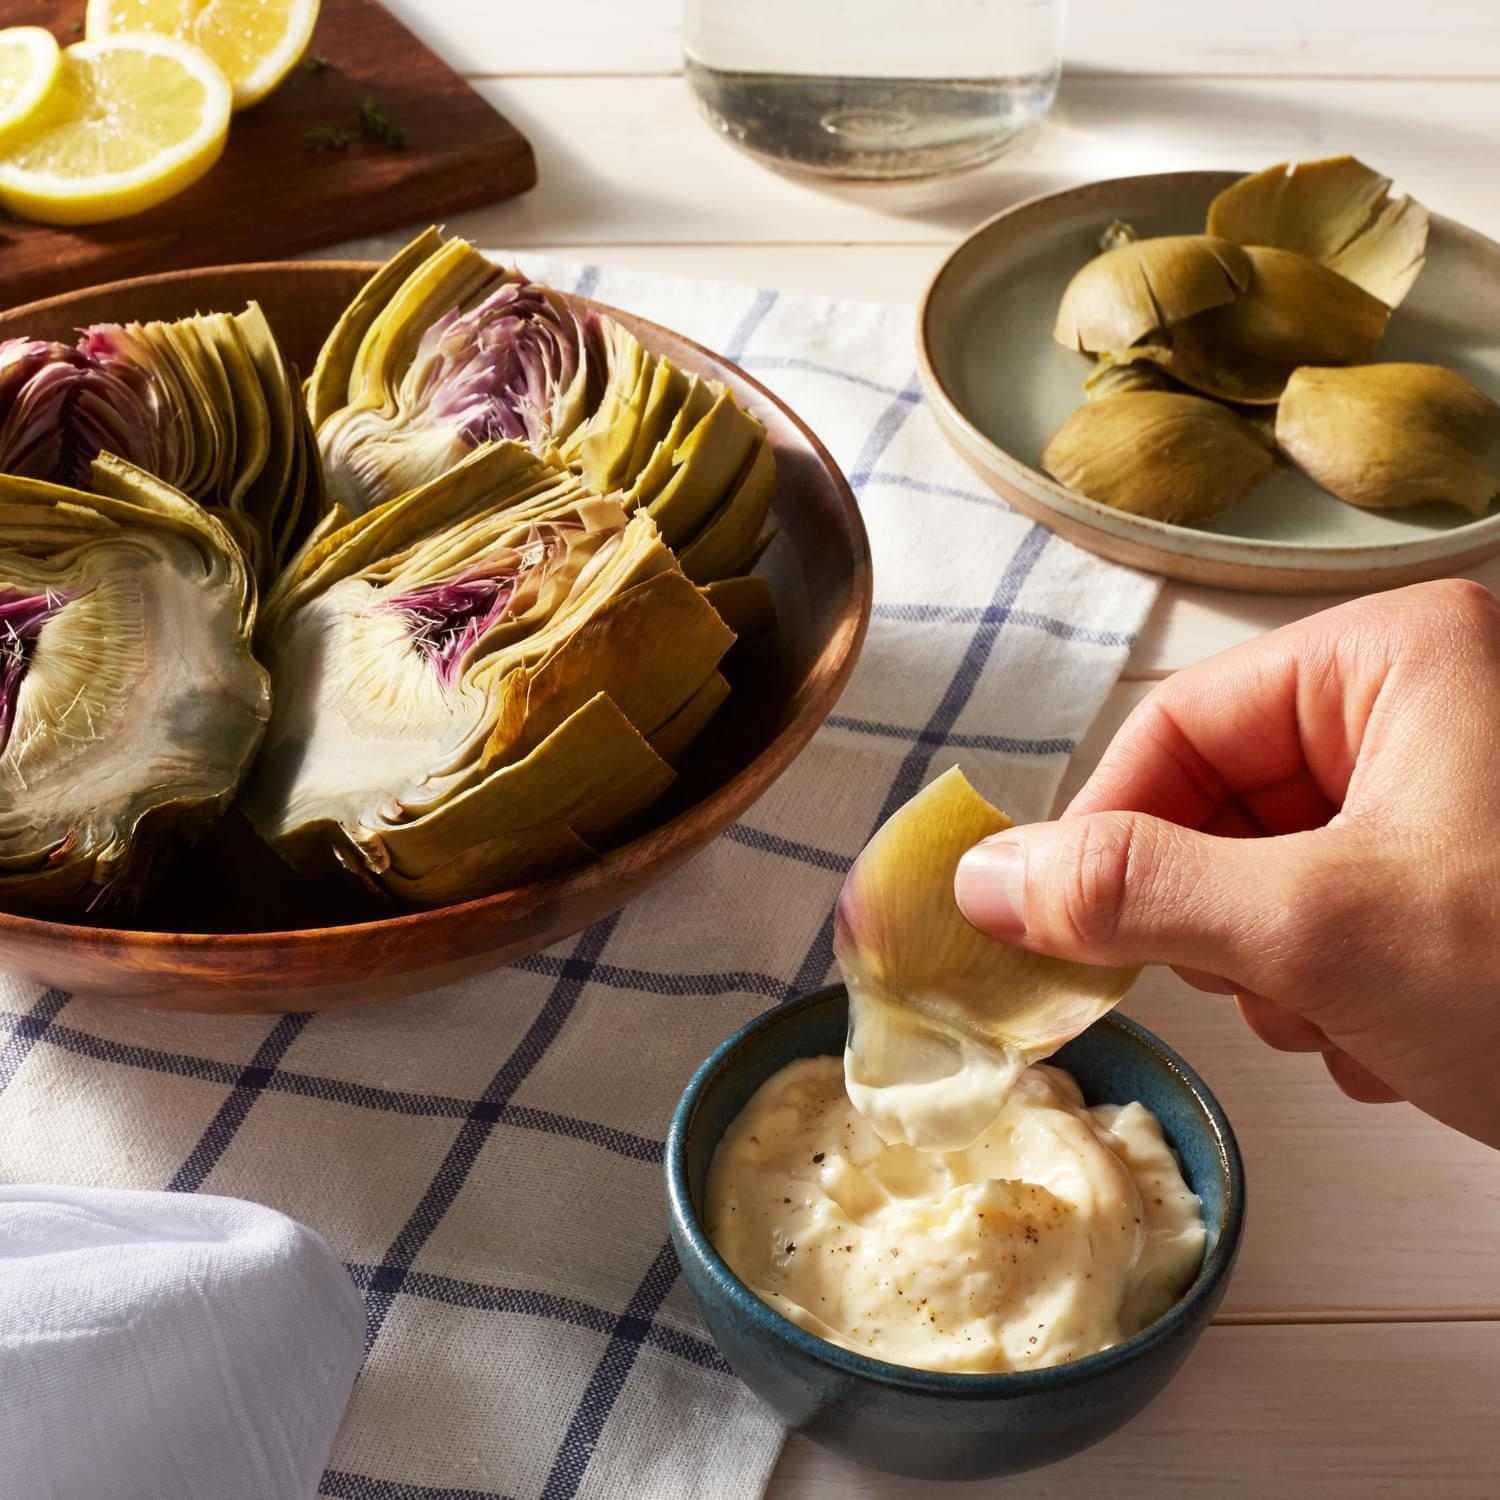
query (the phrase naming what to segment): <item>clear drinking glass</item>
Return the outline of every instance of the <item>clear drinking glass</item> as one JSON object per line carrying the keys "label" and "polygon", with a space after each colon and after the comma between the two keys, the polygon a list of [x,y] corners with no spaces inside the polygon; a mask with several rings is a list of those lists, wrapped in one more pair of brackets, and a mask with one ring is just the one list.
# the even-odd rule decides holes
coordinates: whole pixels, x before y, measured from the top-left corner
{"label": "clear drinking glass", "polygon": [[684,0],[685,74],[707,119],[733,143],[775,165],[831,178],[876,179],[908,178],[972,168],[995,157],[1051,106],[1057,89],[1066,0]]}

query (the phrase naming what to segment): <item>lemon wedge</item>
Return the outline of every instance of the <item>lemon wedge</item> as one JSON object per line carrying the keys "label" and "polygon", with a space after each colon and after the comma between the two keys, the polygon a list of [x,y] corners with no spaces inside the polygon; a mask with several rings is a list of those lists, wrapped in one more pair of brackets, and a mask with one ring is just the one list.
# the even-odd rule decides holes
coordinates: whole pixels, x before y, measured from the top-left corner
{"label": "lemon wedge", "polygon": [[0,205],[20,217],[64,226],[93,223],[132,215],[167,199],[200,178],[220,156],[227,135],[232,93],[223,73],[199,48],[169,37],[136,34],[104,41],[83,41],[63,50],[58,77],[39,108],[0,157]]}
{"label": "lemon wedge", "polygon": [[59,73],[61,55],[59,46],[50,32],[38,26],[18,26],[0,29],[0,148],[20,134],[42,104]]}
{"label": "lemon wedge", "polygon": [[86,11],[86,37],[92,41],[122,34],[143,32],[171,36],[201,47],[222,70],[233,88],[233,107],[237,110],[253,105],[272,91],[299,61],[310,41],[319,10],[319,0],[88,0]]}

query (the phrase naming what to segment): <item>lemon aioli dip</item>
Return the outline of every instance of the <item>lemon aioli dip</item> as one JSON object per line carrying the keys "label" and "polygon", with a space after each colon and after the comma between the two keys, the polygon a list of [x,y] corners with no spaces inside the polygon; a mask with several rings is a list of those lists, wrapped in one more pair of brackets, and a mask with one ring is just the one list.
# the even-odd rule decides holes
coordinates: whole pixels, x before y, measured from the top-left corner
{"label": "lemon aioli dip", "polygon": [[[1020,1070],[980,1133],[958,1149],[921,1149],[905,1142],[934,1134],[920,1119],[892,1129],[902,1097],[887,1093],[880,1131],[849,1100],[842,1058],[830,1056],[797,1060],[766,1080],[733,1123],[715,1153],[708,1181],[705,1222],[711,1240],[735,1274],[766,1303],[803,1328],[845,1348],[896,1364],[948,1372],[993,1373],[1056,1365],[1109,1347],[1145,1327],[1169,1308],[1195,1276],[1205,1244],[1200,1202],[1189,1189],[1153,1115],[1140,1104],[1088,1106],[1070,1075],[1046,1064]],[[919,1116],[941,1104],[941,1090],[929,1088],[906,1100]]]}

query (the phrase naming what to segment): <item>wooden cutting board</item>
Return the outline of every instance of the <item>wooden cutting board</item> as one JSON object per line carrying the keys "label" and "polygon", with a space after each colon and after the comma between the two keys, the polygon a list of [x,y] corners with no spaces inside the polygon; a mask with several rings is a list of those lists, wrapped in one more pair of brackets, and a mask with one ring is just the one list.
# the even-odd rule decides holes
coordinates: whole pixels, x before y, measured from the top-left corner
{"label": "wooden cutting board", "polygon": [[[62,230],[0,217],[0,308],[117,278],[182,267],[275,259],[353,237],[439,221],[452,213],[509,198],[535,185],[536,169],[530,145],[519,132],[374,0],[325,0],[308,57],[268,99],[234,118],[221,162],[185,193],[136,217],[84,228]],[[317,150],[308,145],[308,132],[329,126],[356,130],[359,105],[370,99],[407,134],[408,148],[399,151],[362,138],[342,150]],[[84,0],[7,0],[4,23],[45,25],[66,45],[81,38]]]}

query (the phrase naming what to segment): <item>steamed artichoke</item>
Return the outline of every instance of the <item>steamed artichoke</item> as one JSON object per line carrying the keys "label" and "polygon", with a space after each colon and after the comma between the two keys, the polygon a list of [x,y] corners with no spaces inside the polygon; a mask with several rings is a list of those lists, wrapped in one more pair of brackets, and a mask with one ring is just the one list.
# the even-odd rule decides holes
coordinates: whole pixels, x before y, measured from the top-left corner
{"label": "steamed artichoke", "polygon": [[469,898],[585,860],[674,781],[673,764],[729,691],[718,666],[734,634],[677,566],[651,518],[592,495],[572,474],[540,461],[517,442],[483,445],[433,481],[330,529],[305,548],[268,599],[262,639],[276,689],[275,715],[244,804],[263,836],[293,864],[313,872],[337,863],[399,898],[422,904]]}
{"label": "steamed artichoke", "polygon": [[1125,238],[1125,226],[1118,226],[1120,242],[1084,265],[1073,277],[1063,295],[1053,333],[1059,343],[1083,353],[1118,355],[1141,344],[1161,342],[1172,328],[1197,315],[1235,301],[1247,288],[1252,274],[1248,256],[1242,247],[1209,235],[1172,236],[1140,240]]}
{"label": "steamed artichoke", "polygon": [[284,361],[260,307],[251,302],[241,313],[200,315],[171,322],[96,325],[84,331],[75,347],[19,338],[0,343],[0,471],[86,487],[91,459],[109,451],[147,470],[217,514],[245,549],[258,576],[267,580],[308,533],[323,513],[321,471],[314,458],[310,424],[297,395],[295,373]]}
{"label": "steamed artichoke", "polygon": [[1189,524],[1204,521],[1237,502],[1275,466],[1269,444],[1246,421],[1228,408],[1202,397],[1165,391],[1135,390],[1091,401],[1076,410],[1049,442],[1042,455],[1042,467],[1059,482],[1089,498],[1127,512],[1164,521]]}
{"label": "steamed artichoke", "polygon": [[471,246],[428,231],[373,277],[330,333],[308,385],[309,403],[333,498],[354,514],[438,477],[481,443],[505,440],[525,442],[539,457],[571,469],[596,493],[618,492],[627,510],[647,509],[689,576],[701,583],[745,570],[759,550],[774,488],[774,461],[764,428],[720,384],[679,370],[612,319],[490,263]]}
{"label": "steamed artichoke", "polygon": [[1399,305],[1422,270],[1429,224],[1428,211],[1409,197],[1391,197],[1391,180],[1348,155],[1302,163],[1283,163],[1247,176],[1220,193],[1209,206],[1207,233],[1241,244],[1281,248],[1316,259],[1393,309]]}
{"label": "steamed artichoke", "polygon": [[1351,505],[1375,509],[1388,509],[1429,502],[1452,503],[1476,515],[1484,515],[1500,493],[1500,405],[1453,370],[1425,364],[1391,363],[1344,369],[1300,368],[1290,380],[1277,414],[1276,439],[1283,451],[1323,488]]}
{"label": "steamed artichoke", "polygon": [[1232,302],[1207,310],[1169,328],[1161,338],[1118,353],[1116,358],[1156,363],[1181,384],[1207,395],[1234,402],[1271,405],[1278,400],[1293,369],[1304,364],[1332,365],[1362,363],[1373,357],[1391,313],[1384,303],[1314,259],[1287,251],[1254,246],[1245,249],[1251,272],[1247,285]]}
{"label": "steamed artichoke", "polygon": [[261,741],[270,706],[266,674],[250,654],[255,592],[239,549],[221,524],[184,496],[117,457],[100,456],[84,475],[93,493],[29,478],[0,474],[0,904],[9,910],[45,913],[81,912],[133,899],[169,836],[198,832],[225,809]]}
{"label": "steamed artichoke", "polygon": [[[970,927],[956,904],[952,886],[960,857],[973,845],[1012,826],[1011,820],[980,796],[956,767],[944,773],[903,806],[880,828],[850,870],[838,903],[833,947],[849,993],[851,1027],[845,1076],[852,1100],[887,1141],[903,1139],[907,1125],[919,1120],[925,1136],[909,1143],[931,1149],[960,1149],[990,1125],[1010,1084],[1022,1068],[1054,1051],[1117,1004],[1139,971],[1087,966],[1042,956],[996,942]],[[972,1092],[953,1087],[950,1081],[962,1064]]]}

